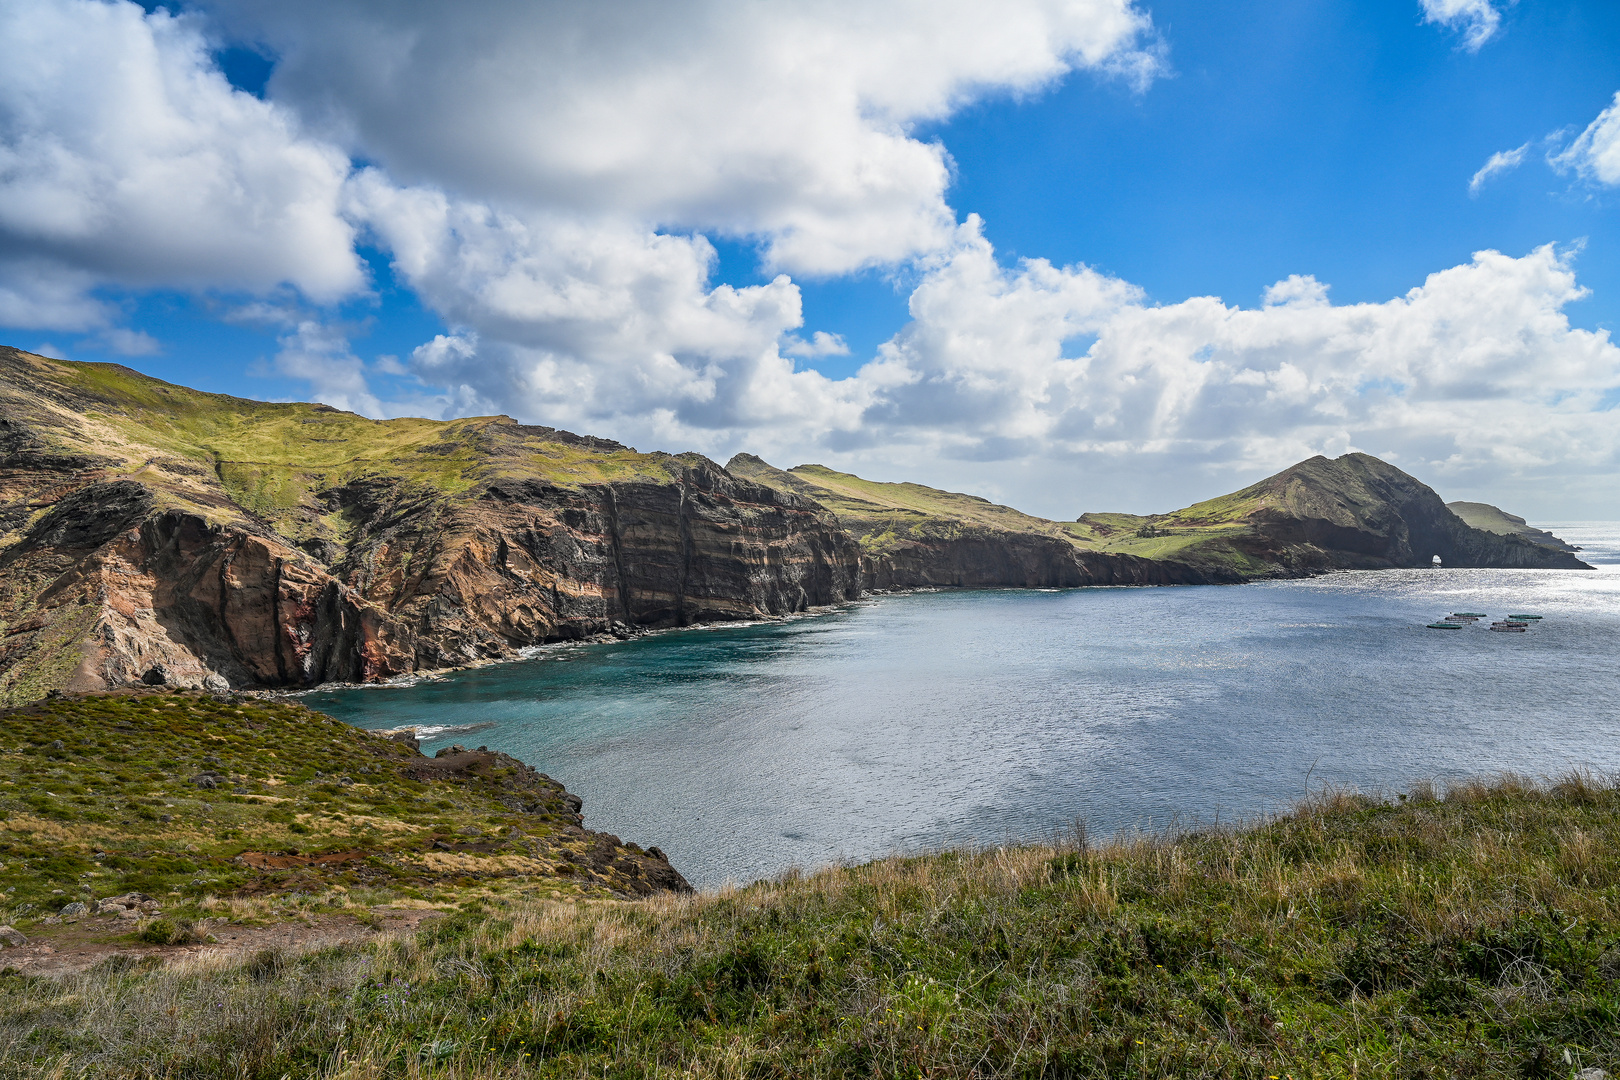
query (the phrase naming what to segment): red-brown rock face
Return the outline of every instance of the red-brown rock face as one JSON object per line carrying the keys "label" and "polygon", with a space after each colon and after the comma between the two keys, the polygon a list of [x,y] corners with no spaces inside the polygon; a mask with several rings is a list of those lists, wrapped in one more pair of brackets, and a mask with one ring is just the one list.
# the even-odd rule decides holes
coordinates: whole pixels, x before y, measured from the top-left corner
{"label": "red-brown rock face", "polygon": [[856,598],[860,583],[857,547],[820,510],[801,501],[734,478],[708,462],[684,469],[676,482],[589,485],[573,490],[534,481],[501,480],[459,498],[422,500],[401,511],[391,488],[330,492],[334,504],[364,522],[345,552],[329,565],[270,532],[209,523],[195,513],[159,508],[157,494],[134,480],[86,484],[67,496],[0,557],[12,609],[31,609],[9,629],[0,650],[0,669],[37,670],[68,637],[82,637],[72,658],[57,657],[42,683],[84,690],[143,681],[200,687],[221,676],[233,686],[302,687],[329,681],[372,681],[414,671],[511,656],[520,647],[629,629],[778,615]]}

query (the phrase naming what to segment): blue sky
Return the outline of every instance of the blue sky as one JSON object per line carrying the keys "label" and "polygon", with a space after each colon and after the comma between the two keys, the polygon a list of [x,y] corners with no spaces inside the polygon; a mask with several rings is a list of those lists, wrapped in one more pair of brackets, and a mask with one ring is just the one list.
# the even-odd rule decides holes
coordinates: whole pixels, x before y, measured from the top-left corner
{"label": "blue sky", "polygon": [[[1379,301],[1405,292],[1434,270],[1464,262],[1482,247],[1520,254],[1542,244],[1588,242],[1577,267],[1592,296],[1569,310],[1577,325],[1613,328],[1620,315],[1620,192],[1594,193],[1555,174],[1534,154],[1526,165],[1468,195],[1468,181],[1493,153],[1590,122],[1620,89],[1620,5],[1609,3],[1521,3],[1505,10],[1503,29],[1476,53],[1458,47],[1458,36],[1422,22],[1415,3],[1158,2],[1149,7],[1168,44],[1174,74],[1140,95],[1109,81],[1080,76],[1035,99],[989,101],[924,132],[947,145],[958,165],[952,205],[982,214],[1002,262],[1025,256],[1086,263],[1142,285],[1156,301],[1208,294],[1251,305],[1271,283],[1298,272],[1331,284],[1335,302]],[[854,356],[821,366],[846,371],[905,322],[905,294],[877,275],[865,275],[856,287],[845,281],[805,283],[807,322],[845,334]],[[730,266],[746,274],[750,253],[739,250]]]}
{"label": "blue sky", "polygon": [[[0,341],[79,360],[115,360],[168,380],[243,396],[323,400],[376,415],[505,412],[658,449],[762,453],[982,492],[1055,517],[1096,508],[1159,509],[1261,476],[1311,452],[1380,452],[1456,497],[1489,497],[1544,516],[1604,517],[1620,489],[1620,444],[1609,411],[1620,396],[1620,354],[1606,336],[1620,315],[1620,140],[1604,125],[1620,89],[1620,5],[1479,0],[1235,3],[1018,0],[1010,5],[809,5],[791,18],[725,4],[677,5],[682,24],[582,13],[567,5],[497,5],[453,25],[415,24],[388,5],[224,2],[174,8],[81,0],[15,4],[0,38],[21,51],[70,33],[80,70],[151,64],[145,84],[84,86],[19,51],[0,87],[0,253]],[[400,72],[378,60],[390,33],[417,42]],[[1480,443],[1499,425],[1537,434],[1509,450]],[[1494,154],[1518,151],[1517,164],[1470,182]],[[75,165],[39,155],[55,139]]]}

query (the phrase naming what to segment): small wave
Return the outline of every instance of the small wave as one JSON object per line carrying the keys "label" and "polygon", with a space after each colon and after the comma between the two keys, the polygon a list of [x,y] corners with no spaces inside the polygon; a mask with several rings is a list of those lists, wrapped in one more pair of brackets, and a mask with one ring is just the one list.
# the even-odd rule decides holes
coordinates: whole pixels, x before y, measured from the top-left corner
{"label": "small wave", "polygon": [[438,739],[450,735],[462,734],[490,729],[498,726],[491,721],[471,724],[453,725],[414,724],[400,725],[386,730],[391,733],[410,731],[420,740],[428,741]]}

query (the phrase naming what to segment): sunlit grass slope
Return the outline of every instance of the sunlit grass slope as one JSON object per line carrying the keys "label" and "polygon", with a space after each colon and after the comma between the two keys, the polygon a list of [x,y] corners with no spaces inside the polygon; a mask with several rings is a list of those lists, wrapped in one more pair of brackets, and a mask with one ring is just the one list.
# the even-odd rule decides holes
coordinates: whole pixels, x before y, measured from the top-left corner
{"label": "sunlit grass slope", "polygon": [[868,554],[881,555],[903,540],[919,538],[949,538],[970,533],[1028,533],[1071,538],[1060,525],[975,496],[945,491],[911,483],[889,483],[873,481],[813,464],[798,466],[790,470],[776,469],[753,455],[738,454],[726,466],[732,473],[781,490],[790,490],[831,510],[845,528],[858,538]]}
{"label": "sunlit grass slope", "polygon": [[[31,921],[54,914],[66,903],[141,891],[163,901],[177,918],[206,914],[209,899],[243,894],[326,893],[335,886],[367,888],[377,898],[433,899],[547,883],[581,869],[556,858],[565,846],[581,847],[562,788],[530,778],[510,759],[477,760],[453,771],[404,744],[381,738],[295,704],[194,694],[134,693],[50,699],[0,713],[0,917]],[[239,857],[246,851],[297,857],[271,872]]]}
{"label": "sunlit grass slope", "polygon": [[444,422],[422,419],[374,420],[318,404],[264,402],[198,391],[152,379],[120,365],[53,360],[11,350],[0,350],[0,404],[49,442],[51,451],[95,458],[110,466],[109,479],[125,476],[140,480],[213,519],[231,512],[207,491],[222,485],[231,502],[294,539],[342,534],[343,526],[320,495],[346,485],[374,481],[432,496],[453,496],[482,481],[513,475],[565,486],[642,478],[664,482],[681,471],[682,460],[666,454],[641,454],[606,440],[578,439],[549,429],[520,426],[507,417],[477,417]]}
{"label": "sunlit grass slope", "polygon": [[1258,574],[1269,572],[1269,565],[1247,556],[1226,542],[1253,531],[1243,515],[1264,505],[1263,499],[1252,489],[1167,515],[1144,516],[1116,513],[1086,513],[1077,520],[1060,522],[1036,517],[976,496],[944,491],[916,484],[875,482],[819,465],[803,465],[787,470],[776,469],[753,455],[738,455],[727,466],[731,471],[779,489],[792,490],[831,509],[846,528],[859,538],[868,554],[882,555],[903,541],[922,538],[950,538],[968,534],[1017,533],[1036,534],[1061,538],[1081,549],[1121,553],[1154,559],[1213,562]]}
{"label": "sunlit grass slope", "polygon": [[1414,792],[1391,802],[1331,793],[1256,828],[892,859],[693,898],[602,904],[497,902],[470,908],[426,933],[306,955],[264,954],[245,964],[196,962],[167,971],[104,969],[61,981],[10,979],[0,984],[0,1066],[11,1075],[443,1077],[915,1077],[919,1076],[1562,1077],[1620,1060],[1620,793],[1579,776],[1547,788],[1519,781]]}
{"label": "sunlit grass slope", "polygon": [[1577,550],[1548,532],[1531,527],[1524,518],[1506,512],[1495,506],[1486,503],[1459,501],[1446,504],[1448,508],[1471,527],[1502,535],[1515,535],[1534,542],[1565,550]]}

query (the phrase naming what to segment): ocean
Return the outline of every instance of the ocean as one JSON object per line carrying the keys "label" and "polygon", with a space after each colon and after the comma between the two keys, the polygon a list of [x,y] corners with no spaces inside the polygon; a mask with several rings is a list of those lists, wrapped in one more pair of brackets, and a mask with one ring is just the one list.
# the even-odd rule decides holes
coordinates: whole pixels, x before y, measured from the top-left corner
{"label": "ocean", "polygon": [[[613,643],[543,647],[532,658],[400,685],[312,692],[304,703],[367,729],[423,724],[425,753],[455,743],[507,751],[551,775],[583,798],[586,826],[660,848],[699,887],[952,844],[1044,839],[1082,822],[1092,835],[1260,817],[1327,783],[1394,792],[1413,782],[1514,771],[1535,776],[1620,769],[1620,522],[1540,524],[1581,547],[1596,571],[1426,569],[1335,573],[1315,579],[1234,586],[929,592],[884,596],[788,621],[671,631]],[[1425,629],[1436,617],[1466,611],[1544,615],[1524,634]]]}

